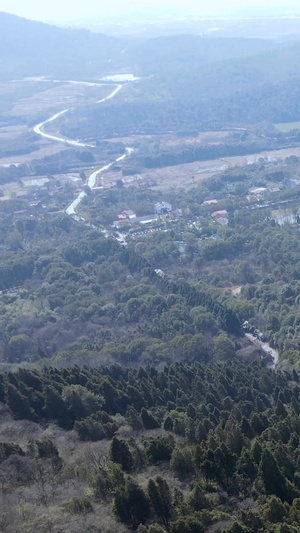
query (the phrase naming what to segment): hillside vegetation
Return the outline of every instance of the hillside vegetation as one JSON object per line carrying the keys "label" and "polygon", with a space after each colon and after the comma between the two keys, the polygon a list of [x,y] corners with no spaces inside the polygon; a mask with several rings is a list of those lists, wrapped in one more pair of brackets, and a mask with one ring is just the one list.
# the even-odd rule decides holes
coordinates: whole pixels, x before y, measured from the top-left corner
{"label": "hillside vegetation", "polygon": [[[1,497],[1,527],[8,531],[30,531],[38,522],[41,533],[52,528],[67,531],[82,531],[83,523],[86,531],[113,532],[117,528],[123,531],[116,521],[124,525],[124,531],[187,533],[201,533],[213,531],[237,533],[264,532],[298,532],[300,491],[299,456],[299,378],[295,371],[291,374],[270,371],[259,363],[249,365],[234,362],[207,367],[198,363],[189,366],[180,364],[168,366],[160,373],[153,367],[137,370],[115,366],[90,370],[77,368],[38,372],[21,369],[17,372],[0,376],[0,399],[8,405],[16,421],[13,425],[4,409],[0,435],[1,484],[4,490]],[[27,419],[27,426],[19,421]],[[57,430],[56,423],[65,430]]]}
{"label": "hillside vegetation", "polygon": [[[299,83],[299,42],[277,43],[265,40],[204,38],[199,36],[174,36],[155,39],[118,39],[79,30],[63,29],[0,13],[0,72],[1,120],[0,221],[0,528],[4,533],[92,532],[97,533],[295,533],[300,532],[300,348],[300,236]],[[95,80],[114,72],[131,72],[140,78],[111,92],[98,86],[69,95],[68,83],[60,94],[44,79],[16,84],[11,80],[32,76],[69,80]],[[65,143],[58,150],[31,130],[38,115],[43,121],[61,105],[71,108],[44,126],[48,132],[79,140],[71,147]],[[293,122],[293,130],[275,128],[275,122]],[[6,164],[7,157],[21,157],[22,164]],[[159,184],[154,169],[162,169]],[[98,182],[90,186],[96,173]],[[72,208],[77,197],[76,215]]]}
{"label": "hillside vegetation", "polygon": [[108,59],[112,56],[120,54],[124,43],[110,37],[99,34],[93,34],[86,30],[65,29],[38,22],[25,19],[0,11],[0,47],[1,51],[0,58],[0,80],[18,79],[30,76],[44,76],[48,78],[56,78],[69,79],[73,77],[84,79],[91,76],[100,75],[108,69]]}

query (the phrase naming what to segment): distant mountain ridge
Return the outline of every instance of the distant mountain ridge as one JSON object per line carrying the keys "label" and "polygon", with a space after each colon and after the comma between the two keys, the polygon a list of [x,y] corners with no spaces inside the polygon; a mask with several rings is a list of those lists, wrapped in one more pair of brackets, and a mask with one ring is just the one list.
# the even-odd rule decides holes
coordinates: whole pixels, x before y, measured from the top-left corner
{"label": "distant mountain ridge", "polygon": [[0,11],[0,79],[4,80],[28,76],[36,76],[59,77],[66,78],[78,75],[89,77],[105,72],[110,69],[116,57],[123,57],[119,54],[124,46],[123,41],[97,33],[92,33],[88,30],[70,29],[61,28],[40,22],[30,20],[6,13]]}

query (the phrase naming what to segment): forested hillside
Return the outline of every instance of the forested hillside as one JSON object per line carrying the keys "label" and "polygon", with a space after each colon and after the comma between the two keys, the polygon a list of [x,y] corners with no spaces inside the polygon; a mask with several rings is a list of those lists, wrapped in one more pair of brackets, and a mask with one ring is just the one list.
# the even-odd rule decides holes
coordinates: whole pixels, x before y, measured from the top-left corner
{"label": "forested hillside", "polygon": [[[140,68],[147,76],[152,75],[149,79],[144,80],[140,87],[144,94],[154,95],[154,100],[158,98],[165,99],[167,95],[173,105],[180,105],[189,109],[193,107],[200,127],[218,128],[222,125],[236,123],[253,123],[265,120],[273,122],[287,122],[299,119],[298,92],[300,74],[297,58],[299,54],[299,42],[276,44],[267,41],[263,44],[258,40],[225,40],[190,37],[191,41],[198,54],[190,51],[184,38],[167,38],[161,44],[166,46],[167,50],[175,49],[177,53],[166,58],[164,51],[158,55],[156,65],[149,68],[146,60]],[[178,51],[180,43],[184,49]]]}
{"label": "forested hillside", "polygon": [[135,90],[123,101],[106,102],[104,106],[87,109],[74,110],[70,119],[62,128],[62,133],[71,136],[77,135],[80,131],[95,137],[135,134],[158,134],[181,131],[192,133],[205,130],[219,130],[225,127],[260,123],[264,121],[275,123],[298,121],[300,117],[299,100],[299,87],[300,71],[298,67],[299,43],[285,44],[275,44],[253,40],[223,40],[188,36],[179,38],[172,37],[149,41],[147,45],[131,47],[124,57],[134,61],[136,73],[142,78]]}
{"label": "forested hillside", "polygon": [[[150,366],[136,370],[115,366],[90,370],[78,368],[57,370],[52,368],[43,372],[21,370],[1,376],[0,398],[9,408],[16,421],[12,424],[6,408],[2,407],[3,422],[0,429],[1,482],[6,491],[2,496],[1,527],[9,531],[29,531],[38,523],[41,532],[53,527],[68,531],[92,530],[104,532],[136,530],[140,533],[178,532],[201,533],[212,531],[237,533],[264,532],[298,532],[300,492],[299,455],[299,377],[294,370],[292,374],[270,371],[260,363],[248,365],[232,362],[208,367],[198,363],[189,366],[180,364],[167,367],[161,372]],[[45,421],[54,421],[46,430]],[[8,500],[13,508],[7,509]]]}
{"label": "forested hillside", "polygon": [[[0,13],[1,146],[0,160],[0,531],[7,533],[89,532],[98,533],[300,533],[300,315],[300,172],[299,43],[248,39],[223,39],[186,35],[154,39],[114,38],[79,30],[63,29]],[[109,87],[89,82],[117,73],[132,81]],[[37,80],[12,81],[29,76],[42,76]]]}
{"label": "forested hillside", "polygon": [[115,55],[119,55],[125,42],[99,34],[93,34],[86,30],[63,29],[39,22],[29,20],[5,13],[0,11],[0,47],[1,51],[0,58],[0,80],[19,79],[28,76],[43,76],[52,78],[60,77],[65,80],[73,76],[77,77],[81,75],[82,79],[106,72],[109,58]]}
{"label": "forested hillside", "polygon": [[[1,80],[18,79],[28,76],[43,76],[47,78],[76,79],[97,79],[111,70],[132,71],[142,79],[127,112],[125,105],[121,108],[113,101],[98,109],[94,120],[97,124],[104,122],[107,129],[107,118],[114,133],[121,135],[136,130],[138,120],[140,132],[147,133],[155,115],[155,127],[158,132],[177,129],[180,124],[187,129],[217,129],[227,124],[244,124],[260,122],[266,120],[273,122],[299,121],[299,86],[300,72],[298,66],[299,42],[279,43],[261,39],[221,39],[190,35],[163,37],[149,40],[114,38],[84,30],[63,29],[0,12],[1,48],[6,51],[1,56]],[[145,116],[140,116],[142,106]],[[133,121],[127,124],[129,115]],[[109,127],[106,134],[111,135]]]}
{"label": "forested hillside", "polygon": [[[213,357],[218,341],[224,339],[224,357],[228,348],[228,357],[234,353],[234,344],[224,333],[240,335],[240,323],[236,314],[207,291],[197,289],[186,283],[162,280],[148,262],[132,251],[128,252],[112,240],[101,239],[96,232],[85,232],[75,244],[67,241],[68,220],[62,221],[56,220],[49,232],[57,247],[62,240],[59,251],[41,244],[34,247],[27,256],[22,251],[9,253],[1,265],[1,289],[7,289],[24,283],[24,288],[15,292],[13,288],[1,295],[2,321],[2,360],[11,363],[30,362],[51,358],[56,365],[79,364],[116,361],[125,364],[155,361],[159,363],[180,359],[192,359],[207,360]],[[35,225],[29,230],[23,227],[28,238],[33,230],[35,234],[44,229],[42,225]],[[70,234],[69,239],[74,240],[74,233]],[[174,248],[174,259],[178,253]]]}
{"label": "forested hillside", "polygon": [[[125,365],[152,364],[159,365],[176,361],[211,361],[216,358],[229,359],[236,353],[251,355],[249,343],[244,337],[241,326],[247,320],[251,330],[258,330],[273,347],[279,350],[281,359],[298,364],[300,331],[298,322],[299,298],[299,218],[298,211],[299,187],[290,185],[298,174],[299,163],[296,157],[281,163],[263,162],[240,169],[233,168],[186,191],[171,191],[166,195],[160,192],[123,186],[87,194],[80,207],[79,214],[94,225],[93,229],[77,223],[65,215],[50,212],[53,200],[49,195],[48,214],[45,219],[42,209],[30,217],[22,211],[22,200],[18,199],[2,202],[1,234],[2,258],[0,263],[1,359],[4,368],[24,362],[30,363],[41,362],[54,365],[120,363]],[[111,225],[124,210],[131,209],[139,218],[153,213],[155,203],[165,199],[175,207],[172,213],[154,221],[147,231],[140,223],[132,226],[125,220],[127,247],[122,246],[114,239],[117,235]],[[212,219],[213,212],[224,209],[229,223],[223,227]],[[57,192],[55,200],[67,203],[72,200],[72,189]],[[285,208],[294,221],[292,225],[279,225],[275,218],[283,216]],[[103,238],[103,227],[107,227],[112,238]],[[263,190],[260,200],[253,191]],[[237,295],[230,290],[239,287]]]}
{"label": "forested hillside", "polygon": [[[2,203],[1,318],[2,367],[0,378],[1,425],[0,432],[1,528],[5,531],[82,531],[157,533],[212,533],[297,533],[300,516],[299,418],[300,414],[299,377],[291,363],[299,363],[298,293],[299,231],[297,208],[298,188],[288,186],[298,174],[299,161],[294,157],[279,163],[265,161],[242,168],[233,168],[186,191],[169,191],[167,197],[160,192],[117,186],[109,191],[89,192],[78,211],[101,228],[126,208],[150,214],[155,203],[166,198],[194,220],[194,225],[181,216],[165,216],[159,233],[129,231],[127,247],[91,228],[62,214],[28,216],[17,209],[22,200],[12,199]],[[262,330],[268,341],[279,348],[284,370],[267,368],[260,350],[250,346],[240,326],[246,319],[253,331]],[[294,225],[279,225],[272,217],[272,207],[286,201],[295,219]],[[277,183],[277,192],[249,202],[243,195],[261,185],[265,192]],[[228,209],[229,224],[219,228],[211,217],[213,209]],[[236,296],[228,290],[239,283],[243,285]],[[62,191],[61,201],[68,201],[69,191]],[[202,203],[213,196],[217,204]],[[184,254],[177,246],[184,243]]]}

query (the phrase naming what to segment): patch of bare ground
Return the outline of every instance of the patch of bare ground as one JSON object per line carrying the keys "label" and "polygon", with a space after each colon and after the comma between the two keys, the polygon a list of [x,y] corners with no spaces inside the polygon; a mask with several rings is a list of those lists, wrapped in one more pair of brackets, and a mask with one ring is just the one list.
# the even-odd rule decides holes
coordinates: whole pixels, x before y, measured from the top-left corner
{"label": "patch of bare ground", "polygon": [[110,170],[99,177],[98,186],[106,186],[114,184],[117,179],[122,179],[125,185],[142,186],[152,187],[155,190],[168,190],[173,187],[186,187],[191,186],[195,183],[202,181],[212,175],[228,168],[228,164],[224,163],[224,160],[213,160],[215,161],[196,162],[173,166],[166,167],[159,169],[145,169],[138,174],[127,176],[123,176],[121,171]]}
{"label": "patch of bare ground", "polygon": [[151,135],[127,135],[129,136],[119,137],[120,136],[114,137],[107,137],[103,140],[110,142],[122,142],[128,146],[132,146],[141,142],[150,142],[154,140],[154,137]]}
{"label": "patch of bare ground", "polygon": [[40,160],[47,156],[53,155],[71,148],[61,143],[53,142],[49,140],[46,141],[42,139],[39,143],[40,148],[37,150],[27,154],[22,154],[4,157],[0,159],[0,165],[15,164],[29,163],[35,159]]}
{"label": "patch of bare ground", "polygon": [[232,520],[223,520],[219,522],[208,527],[206,531],[208,532],[206,533],[220,533],[232,523]]}
{"label": "patch of bare ground", "polygon": [[0,130],[0,140],[12,140],[18,137],[23,134],[23,135],[27,133],[29,131],[28,130],[27,126],[23,125],[18,125],[1,127]]}
{"label": "patch of bare ground", "polygon": [[[112,501],[110,497],[100,500],[95,499],[90,482],[108,462],[110,441],[106,440],[98,442],[81,442],[75,431],[66,431],[51,423],[38,424],[23,420],[13,420],[7,407],[1,406],[0,442],[16,442],[27,452],[25,456],[12,455],[1,463],[0,478],[0,531],[4,533],[30,533],[34,531],[41,533],[55,532],[60,533],[80,533],[84,532],[103,533],[126,533],[129,529],[116,520],[112,512]],[[190,494],[193,484],[192,476],[180,481],[175,476],[167,462],[143,467],[143,458],[141,465],[133,474],[134,478],[145,490],[151,477],[153,479],[159,475],[164,477],[172,491],[178,487],[186,495]],[[120,438],[125,438],[136,452],[134,456],[138,457],[138,450],[145,455],[140,443],[144,437],[151,438],[168,434],[163,429],[134,431],[126,423],[125,419],[120,415],[116,415],[117,422],[122,425],[116,435]],[[62,463],[60,468],[49,459],[37,459],[32,453],[28,453],[28,445],[31,440],[40,440],[46,438],[51,439],[59,452]],[[73,513],[64,507],[74,498],[88,498],[92,506],[92,511],[84,514]],[[208,528],[211,533],[220,531],[231,522],[226,520]],[[181,437],[175,436],[176,443],[183,445],[185,440]],[[229,496],[224,492],[224,500],[230,504]],[[211,505],[215,503],[213,495],[211,495]]]}
{"label": "patch of bare ground", "polygon": [[[23,493],[11,495],[6,494],[0,498],[1,526],[1,532],[6,533],[31,533],[35,531],[39,533],[47,533],[51,532],[60,533],[81,533],[85,532],[98,533],[128,533],[128,529],[117,521],[113,516],[111,512],[111,503],[97,503],[93,502],[93,512],[82,514],[71,514],[65,511],[63,505],[72,498],[76,492],[73,487],[60,486],[62,487],[51,487],[52,492],[56,497],[56,504],[49,503],[45,504],[40,501],[39,491],[32,487],[28,490],[28,494]],[[83,497],[85,493],[84,487],[79,485],[81,492],[78,497]],[[49,487],[45,487],[46,493]]]}
{"label": "patch of bare ground", "polygon": [[228,136],[230,132],[226,131],[209,131],[205,132],[199,132],[197,136],[189,137],[190,138],[183,137],[167,136],[163,137],[160,142],[160,146],[164,148],[171,147],[175,147],[183,144],[199,146],[197,145],[202,144],[218,144],[224,142]]}
{"label": "patch of bare ground", "polygon": [[300,157],[300,145],[296,147],[271,151],[267,151],[249,155],[241,156],[236,156],[213,160],[201,161],[179,165],[155,169],[145,169],[138,174],[130,176],[122,176],[122,172],[112,170],[102,175],[99,181],[98,185],[108,186],[114,184],[117,179],[123,179],[125,184],[137,186],[148,186],[156,190],[167,190],[174,188],[189,187],[225,170],[230,167],[237,166],[244,166],[259,162],[260,158],[271,161],[277,161],[293,155]]}
{"label": "patch of bare ground", "polygon": [[[60,144],[40,139],[38,142],[38,149],[32,152],[26,154],[12,155],[0,158],[0,167],[4,165],[28,163],[34,159],[41,159],[46,156],[55,154],[65,150],[69,147]],[[20,136],[28,134],[30,130],[26,125],[19,125],[0,127],[0,143],[2,140],[5,144],[8,141],[16,143],[15,147],[16,149],[20,140]]]}
{"label": "patch of bare ground", "polygon": [[[105,533],[124,533],[129,530],[116,521],[111,510],[111,501],[96,501],[89,487],[90,478],[97,473],[100,467],[106,464],[108,455],[109,441],[92,442],[80,442],[75,431],[66,431],[60,428],[55,424],[38,424],[24,420],[14,420],[7,409],[1,406],[0,442],[14,442],[20,445],[23,450],[27,451],[30,441],[50,438],[57,448],[63,462],[61,469],[53,465],[50,460],[38,459],[27,453],[26,456],[12,455],[1,463],[0,478],[0,531],[4,533],[30,533],[35,530],[40,533],[57,532],[80,533],[84,532]],[[89,497],[94,511],[86,514],[73,514],[65,510],[65,505],[74,497],[81,498],[85,496]]]}
{"label": "patch of bare ground", "polygon": [[89,87],[79,84],[66,83],[62,84],[53,84],[53,87],[18,101],[14,105],[10,114],[14,116],[28,116],[32,115],[34,116],[49,109],[62,109],[76,105],[92,103],[101,98],[109,94],[110,88],[105,86]]}
{"label": "patch of bare ground", "polygon": [[[177,137],[174,133],[159,135],[160,136],[154,135],[140,134],[130,135],[123,137],[117,137],[117,142],[123,142],[130,146],[136,143],[159,143],[161,148],[175,147],[184,144],[190,145],[209,144],[219,144],[225,140],[230,132],[226,131],[210,131],[208,132],[199,132],[197,136],[187,137]],[[106,140],[111,142],[116,141],[116,137],[108,138]]]}
{"label": "patch of bare ground", "polygon": [[225,287],[224,290],[230,291],[232,294],[236,296],[240,294],[243,287],[243,285],[241,285],[239,286]]}
{"label": "patch of bare ground", "polygon": [[244,166],[259,162],[260,158],[272,161],[283,159],[292,155],[300,156],[300,146],[279,150],[263,152],[244,156],[236,156],[213,160],[204,161],[169,167],[144,171],[141,174],[142,179],[154,180],[158,183],[153,189],[164,190],[169,189],[172,187],[187,187],[210,177],[215,174],[223,171],[232,166]]}

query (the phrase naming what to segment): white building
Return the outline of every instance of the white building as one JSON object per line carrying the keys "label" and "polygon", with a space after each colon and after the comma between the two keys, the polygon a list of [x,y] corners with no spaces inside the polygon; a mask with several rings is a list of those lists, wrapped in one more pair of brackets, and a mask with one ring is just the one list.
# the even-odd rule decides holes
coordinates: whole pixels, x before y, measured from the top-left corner
{"label": "white building", "polygon": [[159,202],[155,204],[155,212],[158,214],[166,214],[171,212],[172,210],[172,206],[170,203],[166,202]]}

